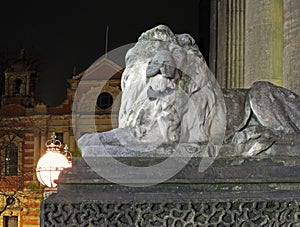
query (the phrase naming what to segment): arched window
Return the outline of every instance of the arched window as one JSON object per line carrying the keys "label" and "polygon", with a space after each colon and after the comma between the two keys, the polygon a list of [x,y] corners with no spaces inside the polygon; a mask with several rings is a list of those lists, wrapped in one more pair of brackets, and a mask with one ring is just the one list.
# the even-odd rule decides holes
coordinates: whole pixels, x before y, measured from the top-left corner
{"label": "arched window", "polygon": [[16,95],[20,95],[20,94],[24,92],[20,90],[22,90],[22,86],[23,82],[20,78],[17,78],[14,82],[14,94]]}
{"label": "arched window", "polygon": [[16,176],[18,173],[18,149],[17,145],[13,144],[9,144],[6,148],[5,155],[5,175],[8,176]]}

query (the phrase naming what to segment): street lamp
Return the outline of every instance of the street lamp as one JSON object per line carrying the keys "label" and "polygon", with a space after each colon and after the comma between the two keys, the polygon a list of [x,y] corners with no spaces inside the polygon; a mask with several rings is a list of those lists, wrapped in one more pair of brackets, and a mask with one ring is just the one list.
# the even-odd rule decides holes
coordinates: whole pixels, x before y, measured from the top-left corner
{"label": "street lamp", "polygon": [[56,139],[56,136],[54,132],[52,136],[51,135],[51,140],[48,140],[45,145],[47,149],[44,155],[42,155],[37,164],[36,172],[37,176],[38,179],[40,183],[51,188],[55,188],[57,185],[55,182],[58,178],[62,170],[66,168],[71,168],[72,166],[71,158],[71,154],[68,150],[67,144],[66,146],[65,144],[64,153],[61,153],[60,149],[62,145],[60,141]]}

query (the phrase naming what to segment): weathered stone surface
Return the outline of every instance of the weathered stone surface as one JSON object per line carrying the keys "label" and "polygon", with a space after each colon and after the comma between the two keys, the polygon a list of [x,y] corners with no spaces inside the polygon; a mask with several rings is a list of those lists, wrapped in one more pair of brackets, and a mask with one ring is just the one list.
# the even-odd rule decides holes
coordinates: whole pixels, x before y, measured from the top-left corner
{"label": "weathered stone surface", "polygon": [[141,141],[148,142],[158,141],[165,142],[201,142],[209,140],[213,137],[220,137],[224,136],[225,125],[223,121],[225,116],[225,108],[220,91],[197,46],[193,38],[187,34],[176,35],[166,26],[161,25],[143,33],[134,47],[126,54],[126,67],[122,77],[122,100],[119,118],[119,127],[124,128],[128,127],[134,130],[136,135]]}
{"label": "weathered stone surface", "polygon": [[244,86],[248,88],[256,81],[261,80],[269,81],[280,86],[282,85],[282,64],[283,42],[283,0],[246,0],[245,11],[245,56],[245,82]]}
{"label": "weathered stone surface", "polygon": [[[196,153],[203,158],[199,166],[199,171],[204,171],[213,161],[222,145],[226,127],[226,109],[222,92],[215,79],[205,62],[193,38],[187,34],[175,34],[166,26],[160,25],[143,33],[134,47],[129,50],[126,55],[126,67],[122,75],[122,97],[119,115],[119,128],[103,133],[84,134],[77,142],[84,158],[98,173],[107,174],[111,171],[126,172],[124,167],[111,158],[109,163],[102,163],[100,157],[125,157],[142,156],[154,157],[158,156],[167,157],[171,155],[186,161]],[[168,159],[159,165],[161,173],[166,173],[165,177],[160,176],[162,181],[172,176],[183,166],[185,162],[178,162]],[[128,168],[127,172],[133,177],[128,182],[135,181],[136,173],[143,173],[145,184],[149,183],[153,175],[157,172],[157,168],[143,168],[138,170],[134,168]],[[106,165],[108,169],[102,169],[102,165]]]}
{"label": "weathered stone surface", "polygon": [[228,201],[218,202],[220,201],[208,202],[199,201],[191,202],[159,202],[121,203],[101,203],[97,201],[91,202],[84,202],[80,204],[70,203],[72,204],[62,204],[56,203],[43,205],[45,221],[43,226],[215,226],[285,226],[292,225],[297,226],[300,220],[299,215],[299,200],[279,201],[245,201]]}
{"label": "weathered stone surface", "polygon": [[[143,33],[134,47],[127,52],[126,59],[126,67],[122,77],[122,100],[119,118],[119,128],[130,128],[133,136],[137,138],[141,143],[151,143],[158,140],[160,143],[177,142],[199,142],[208,141],[214,144],[218,144],[218,141],[222,141],[225,129],[225,107],[222,94],[212,74],[208,68],[193,38],[186,34],[176,35],[166,26],[161,25]],[[88,135],[86,138],[80,141],[88,140]],[[83,147],[85,143],[80,143]]]}
{"label": "weathered stone surface", "polygon": [[[250,89],[229,89],[223,90],[224,98],[227,108],[227,125],[226,136],[224,142],[225,147],[221,149],[226,151],[225,146],[229,146],[235,153],[229,155],[244,156],[248,156],[278,154],[277,149],[270,149],[274,146],[282,144],[288,145],[292,144],[294,148],[279,151],[283,155],[298,154],[297,147],[300,135],[300,97],[294,93],[284,88],[274,85],[269,82],[260,81],[255,83]],[[105,144],[105,149],[109,151],[109,155],[117,157],[135,157],[133,156],[142,157],[167,157],[171,154],[178,148],[186,150],[196,149],[193,155],[204,156],[207,143],[163,143],[159,140],[155,140],[151,143],[145,143],[134,136],[131,128],[123,128],[104,133],[89,135],[88,140],[84,142],[88,149],[83,149],[83,156],[108,156],[99,149],[99,144]],[[224,153],[219,154],[224,156]]]}
{"label": "weathered stone surface", "polygon": [[[246,157],[258,155],[265,151],[271,153],[270,149],[279,137],[283,140],[289,137],[298,140],[300,133],[300,98],[295,93],[266,81],[258,81],[253,84],[250,89],[231,89],[224,90],[224,99],[222,93],[213,77],[192,37],[186,34],[175,35],[168,27],[160,25],[143,33],[134,47],[129,50],[126,56],[126,68],[122,76],[122,100],[119,118],[119,128],[103,133],[86,134],[80,139],[78,144],[82,151],[83,157],[90,157],[111,156],[120,157],[147,156],[152,157],[159,156],[166,157],[173,153],[179,146],[183,154],[190,149],[196,149],[194,153],[201,157],[206,156],[215,157],[222,143],[232,145],[236,156],[242,155]],[[225,102],[227,107],[227,115],[225,115]],[[223,140],[226,127],[226,136],[224,142]]]}
{"label": "weathered stone surface", "polygon": [[[253,226],[263,224],[270,226],[294,224],[299,222],[300,179],[299,175],[300,159],[292,157],[295,162],[293,166],[286,166],[281,163],[274,162],[268,158],[258,161],[254,159],[247,159],[242,165],[233,163],[235,158],[218,158],[206,172],[197,173],[199,160],[194,159],[177,175],[165,182],[154,186],[143,188],[130,187],[114,184],[100,177],[80,158],[74,159],[74,167],[63,174],[60,178],[58,192],[41,203],[41,226],[112,226],[117,225],[124,226],[152,226],[156,224],[160,226],[173,226],[174,222],[193,226],[224,225],[234,224]],[[123,158],[123,162],[128,164],[135,161],[142,162],[140,158]],[[151,164],[151,160],[143,160]]]}
{"label": "weathered stone surface", "polygon": [[211,11],[210,12],[210,33],[209,64],[210,68],[216,77],[219,83],[222,88],[244,88],[244,70],[245,38],[245,0],[224,0],[220,1],[216,0],[210,0]]}
{"label": "weathered stone surface", "polygon": [[[228,111],[227,116],[228,120],[226,138],[228,143],[235,145],[235,153],[247,156],[255,156],[266,150],[268,154],[272,153],[269,148],[274,144],[283,142],[297,144],[300,137],[300,97],[294,93],[284,88],[277,86],[265,81],[259,81],[254,83],[252,87],[248,90],[226,90],[224,93]],[[288,149],[286,152],[282,151],[282,155],[288,155]],[[231,142],[230,139],[233,134]]]}
{"label": "weathered stone surface", "polygon": [[299,62],[300,54],[300,1],[296,0],[283,0],[284,20],[284,38],[283,43],[284,47],[283,56],[283,86],[291,90],[300,95],[300,82],[299,78],[300,74],[300,66]]}

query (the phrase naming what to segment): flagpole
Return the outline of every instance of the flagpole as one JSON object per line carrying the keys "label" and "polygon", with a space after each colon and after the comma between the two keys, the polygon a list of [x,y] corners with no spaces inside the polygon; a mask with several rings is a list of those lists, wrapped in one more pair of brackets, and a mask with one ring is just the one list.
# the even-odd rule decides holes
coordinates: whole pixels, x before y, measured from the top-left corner
{"label": "flagpole", "polygon": [[107,24],[106,28],[106,32],[105,47],[105,58],[107,58],[108,46],[108,37],[109,29],[109,25]]}

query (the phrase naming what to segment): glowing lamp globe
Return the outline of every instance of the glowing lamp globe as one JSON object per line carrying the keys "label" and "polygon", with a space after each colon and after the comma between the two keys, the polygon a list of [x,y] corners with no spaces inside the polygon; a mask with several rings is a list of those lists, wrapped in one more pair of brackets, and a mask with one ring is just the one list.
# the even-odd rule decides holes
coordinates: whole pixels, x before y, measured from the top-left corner
{"label": "glowing lamp globe", "polygon": [[68,159],[63,155],[60,153],[56,153],[51,152],[44,154],[39,160],[37,166],[37,177],[40,182],[44,185],[45,185],[49,187],[55,187],[58,185],[54,182],[58,179],[61,172],[64,168],[69,168],[70,166]]}
{"label": "glowing lamp globe", "polygon": [[48,187],[53,188],[57,186],[58,185],[54,182],[59,178],[60,173],[66,168],[68,168],[72,167],[71,161],[68,158],[66,154],[70,155],[71,154],[67,151],[68,147],[66,145],[65,148],[65,155],[60,152],[61,143],[59,140],[55,140],[56,137],[54,133],[51,140],[47,141],[46,144],[47,149],[45,154],[38,160],[36,171],[37,177],[40,183]]}

